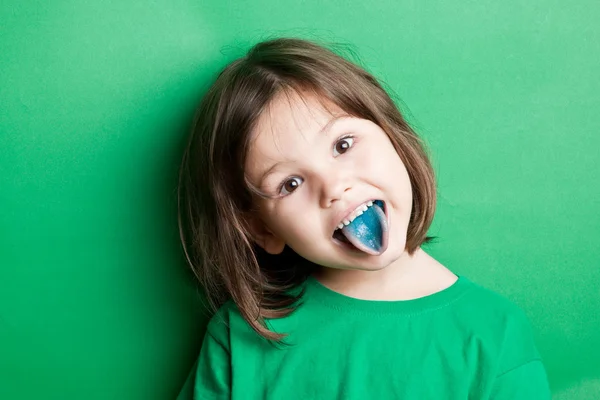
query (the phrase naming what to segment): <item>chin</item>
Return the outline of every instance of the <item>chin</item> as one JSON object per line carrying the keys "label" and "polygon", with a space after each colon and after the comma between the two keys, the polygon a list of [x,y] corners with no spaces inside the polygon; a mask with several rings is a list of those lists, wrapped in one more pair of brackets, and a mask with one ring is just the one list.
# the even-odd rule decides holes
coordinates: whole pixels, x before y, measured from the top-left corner
{"label": "chin", "polygon": [[364,263],[360,263],[359,269],[376,271],[385,269],[392,264],[401,257],[402,253],[397,251],[394,254],[386,252],[378,256],[370,256],[366,259]]}
{"label": "chin", "polygon": [[335,262],[325,263],[321,265],[339,269],[369,271],[379,271],[384,269],[391,265],[402,256],[404,252],[398,247],[394,246],[390,246],[385,252],[379,255],[370,255],[357,251],[356,255],[350,255],[349,258]]}

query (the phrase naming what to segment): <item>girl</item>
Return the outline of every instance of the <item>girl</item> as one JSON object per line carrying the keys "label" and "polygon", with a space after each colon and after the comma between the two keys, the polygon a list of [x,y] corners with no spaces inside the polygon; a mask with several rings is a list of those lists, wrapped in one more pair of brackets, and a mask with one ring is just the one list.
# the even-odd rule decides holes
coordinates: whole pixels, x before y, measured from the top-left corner
{"label": "girl", "polygon": [[186,256],[213,306],[220,307],[209,323],[198,361],[180,397],[201,399],[550,399],[548,381],[526,316],[515,304],[454,273],[420,248],[433,238],[425,236],[435,213],[436,193],[434,174],[424,146],[378,81],[363,69],[322,46],[301,39],[276,39],[257,44],[243,57],[226,66],[204,98],[181,166],[179,219]]}

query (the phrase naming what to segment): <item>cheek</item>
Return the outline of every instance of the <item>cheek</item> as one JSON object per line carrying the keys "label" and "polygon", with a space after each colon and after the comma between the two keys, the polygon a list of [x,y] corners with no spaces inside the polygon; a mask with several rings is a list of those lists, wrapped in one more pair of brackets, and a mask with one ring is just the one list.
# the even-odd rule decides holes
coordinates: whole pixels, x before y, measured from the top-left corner
{"label": "cheek", "polygon": [[383,177],[391,175],[397,175],[403,167],[403,164],[399,156],[392,145],[386,137],[382,138],[378,138],[371,146],[364,146],[357,153],[355,159],[357,167],[374,175]]}
{"label": "cheek", "polygon": [[307,230],[308,223],[305,217],[306,211],[303,213],[299,211],[300,207],[294,207],[293,202],[288,201],[292,199],[286,199],[287,203],[273,208],[264,216],[264,220],[275,234],[287,241],[299,237],[307,236],[308,228]]}

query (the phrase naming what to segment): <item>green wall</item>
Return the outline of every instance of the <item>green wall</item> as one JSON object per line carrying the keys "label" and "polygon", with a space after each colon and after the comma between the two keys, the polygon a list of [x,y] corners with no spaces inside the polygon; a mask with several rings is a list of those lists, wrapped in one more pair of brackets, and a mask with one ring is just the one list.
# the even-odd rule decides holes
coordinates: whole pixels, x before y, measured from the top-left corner
{"label": "green wall", "polygon": [[197,355],[205,320],[195,287],[180,255],[176,222],[175,195],[178,161],[196,104],[216,71],[255,41],[277,35],[291,35],[351,43],[365,64],[398,94],[403,110],[431,147],[439,181],[439,209],[430,233],[441,237],[428,251],[450,268],[509,297],[526,311],[532,321],[556,399],[590,399],[600,397],[600,245],[600,194],[598,157],[600,118],[600,7],[597,2],[517,1],[304,1],[101,1],[0,2],[0,391],[1,399],[174,399]]}

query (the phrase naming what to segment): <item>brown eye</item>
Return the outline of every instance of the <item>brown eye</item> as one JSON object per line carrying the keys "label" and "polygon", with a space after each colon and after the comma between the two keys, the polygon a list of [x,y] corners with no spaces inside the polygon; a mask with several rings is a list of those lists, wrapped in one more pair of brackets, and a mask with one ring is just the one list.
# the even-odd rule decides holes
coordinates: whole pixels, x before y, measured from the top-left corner
{"label": "brown eye", "polygon": [[352,147],[354,140],[354,138],[350,137],[346,137],[341,139],[335,144],[334,149],[334,156],[336,156],[344,153],[351,147]]}
{"label": "brown eye", "polygon": [[291,193],[297,189],[303,181],[302,178],[297,177],[293,177],[293,178],[287,180],[283,182],[282,186],[281,184],[280,194],[286,195]]}

